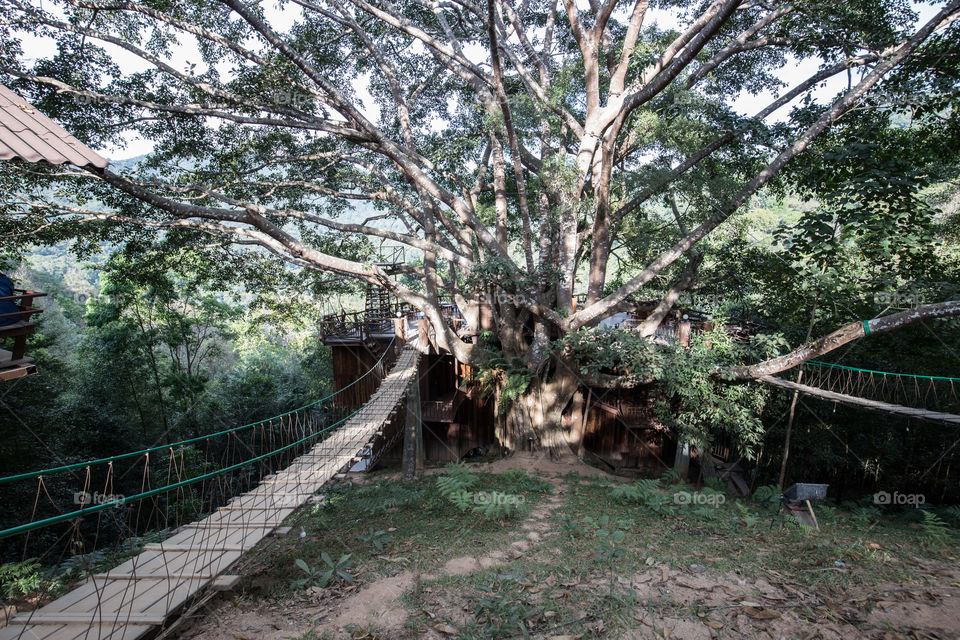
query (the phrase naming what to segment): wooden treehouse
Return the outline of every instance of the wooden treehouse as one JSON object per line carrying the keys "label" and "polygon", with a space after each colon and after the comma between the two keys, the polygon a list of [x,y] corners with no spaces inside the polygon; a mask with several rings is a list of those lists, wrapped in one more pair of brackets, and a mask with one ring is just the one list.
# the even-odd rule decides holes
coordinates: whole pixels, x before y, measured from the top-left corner
{"label": "wooden treehouse", "polygon": [[[406,336],[408,340],[418,341],[430,352],[424,356],[419,375],[420,412],[423,432],[423,449],[426,459],[439,463],[458,460],[474,450],[487,448],[495,444],[493,399],[483,398],[471,367],[456,360],[453,355],[438,350],[426,319],[391,295],[385,288],[367,286],[364,311],[334,314],[323,318],[318,337],[331,348],[334,391],[347,390],[337,396],[336,405],[346,408],[360,407],[371,395],[379,383],[378,376],[359,377],[378,362],[396,336]],[[464,330],[464,319],[456,305],[444,301],[441,312],[451,328],[458,332]],[[378,263],[389,273],[397,271],[400,263]],[[387,457],[399,456],[399,450],[387,452]],[[381,363],[380,368],[388,367],[388,363]]]}
{"label": "wooden treehouse", "polygon": [[26,356],[26,339],[37,329],[33,317],[43,311],[33,306],[34,299],[47,295],[41,292],[15,289],[13,296],[0,297],[0,310],[4,307],[3,303],[12,303],[18,310],[0,314],[0,345],[11,341],[11,351],[0,347],[0,381],[10,380],[38,373],[31,357]]}
{"label": "wooden treehouse", "polygon": [[[420,373],[419,413],[423,429],[424,459],[437,463],[457,460],[476,451],[484,452],[496,445],[493,398],[484,398],[471,367],[436,347],[429,325],[421,315],[390,295],[385,288],[367,286],[364,311],[329,315],[321,322],[320,337],[332,351],[335,390],[348,389],[337,398],[342,407],[359,407],[376,388],[377,379],[369,376],[357,382],[357,377],[374,366],[396,335],[420,342],[428,353],[424,355]],[[653,384],[625,390],[586,389],[578,409],[569,408],[564,417],[571,432],[581,433],[580,454],[594,463],[615,473],[643,476],[658,475],[683,457],[672,430],[659,422],[655,409],[659,391]],[[689,347],[693,338],[711,327],[711,317],[688,310],[674,312],[661,323],[652,339],[659,344],[678,344]],[[467,340],[477,331],[467,326],[456,304],[444,301],[441,312],[452,329]],[[642,304],[638,312],[618,314],[602,323],[607,327],[635,328],[647,317]],[[711,452],[718,470],[736,454],[727,443]],[[492,329],[492,310],[480,308],[480,329]],[[747,340],[751,332],[740,325],[728,327],[737,340]],[[400,264],[379,263],[387,272],[399,270]],[[399,448],[384,458],[399,457]]]}
{"label": "wooden treehouse", "polygon": [[[678,444],[675,433],[658,420],[655,403],[664,400],[657,385],[649,384],[630,389],[613,390],[601,388],[588,389],[582,417],[582,428],[578,430],[572,423],[578,417],[571,415],[565,416],[572,429],[583,434],[578,453],[598,466],[619,474],[641,476],[655,476],[672,467],[685,473],[692,468],[694,474],[718,475],[732,485],[733,490],[742,491],[739,475],[743,470],[736,464],[737,451],[727,438],[720,433],[711,452],[699,452],[691,461],[689,448]],[[659,325],[651,338],[657,344],[690,347],[693,340],[714,326],[710,315],[690,309],[674,309]],[[642,323],[656,303],[638,303],[638,311],[618,314],[604,321],[602,326],[634,329]],[[739,321],[724,326],[726,330],[737,342],[748,342],[759,327],[746,322]],[[709,453],[709,463],[702,464]]]}

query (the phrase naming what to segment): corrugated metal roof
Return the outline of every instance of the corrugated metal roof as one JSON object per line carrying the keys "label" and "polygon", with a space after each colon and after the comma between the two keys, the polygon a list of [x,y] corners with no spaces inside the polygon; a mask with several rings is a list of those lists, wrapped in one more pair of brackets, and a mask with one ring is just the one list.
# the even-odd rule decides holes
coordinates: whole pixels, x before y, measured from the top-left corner
{"label": "corrugated metal roof", "polygon": [[82,168],[90,165],[100,168],[106,168],[108,162],[5,86],[0,85],[0,160],[7,160],[17,158],[30,162],[44,161],[57,165],[69,163]]}

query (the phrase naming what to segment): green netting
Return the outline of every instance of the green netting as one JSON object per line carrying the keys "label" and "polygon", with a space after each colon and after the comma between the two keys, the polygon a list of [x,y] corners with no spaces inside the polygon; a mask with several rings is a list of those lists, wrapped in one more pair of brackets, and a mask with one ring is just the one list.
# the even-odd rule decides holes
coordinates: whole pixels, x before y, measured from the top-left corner
{"label": "green netting", "polygon": [[260,461],[309,441],[345,422],[364,408],[362,407],[327,427],[289,444],[253,458],[225,467],[221,469],[181,481],[122,498],[40,520],[0,531],[0,538],[21,534],[62,522],[77,519],[103,510],[164,493],[230,472]]}
{"label": "green netting", "polygon": [[216,437],[252,428],[318,405],[334,397],[350,388],[362,380],[377,368],[392,348],[395,338],[390,341],[379,360],[366,372],[348,385],[337,391],[303,406],[275,416],[240,426],[188,439],[108,457],[49,468],[41,470],[8,476],[0,477],[0,484],[43,476],[90,466],[109,463],[159,451],[167,450],[185,445],[203,441]]}
{"label": "green netting", "polygon": [[808,360],[805,364],[829,367],[851,371],[889,376],[898,376],[932,380],[939,380],[955,382],[960,382],[960,378],[954,377],[933,376],[916,374],[888,372],[882,371],[865,369],[814,360]]}

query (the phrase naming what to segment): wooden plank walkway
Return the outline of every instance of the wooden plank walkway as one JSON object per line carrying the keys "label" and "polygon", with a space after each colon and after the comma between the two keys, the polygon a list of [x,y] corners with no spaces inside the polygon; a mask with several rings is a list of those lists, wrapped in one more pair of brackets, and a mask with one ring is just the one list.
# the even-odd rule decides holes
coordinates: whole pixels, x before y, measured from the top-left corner
{"label": "wooden plank walkway", "polygon": [[756,379],[765,383],[817,397],[867,409],[914,418],[960,425],[960,416],[952,414],[931,411],[902,406],[834,392],[821,389],[771,376],[762,376]]}
{"label": "wooden plank walkway", "polygon": [[395,365],[371,399],[358,413],[282,471],[267,477],[254,489],[237,497],[206,518],[183,527],[161,543],[146,545],[143,552],[105,573],[93,576],[72,591],[36,611],[15,616],[7,627],[0,629],[0,640],[133,640],[156,630],[201,590],[211,586],[237,560],[280,526],[286,518],[312,499],[315,493],[342,469],[356,460],[360,452],[384,427],[398,408],[417,370],[420,353],[407,346],[400,354]]}

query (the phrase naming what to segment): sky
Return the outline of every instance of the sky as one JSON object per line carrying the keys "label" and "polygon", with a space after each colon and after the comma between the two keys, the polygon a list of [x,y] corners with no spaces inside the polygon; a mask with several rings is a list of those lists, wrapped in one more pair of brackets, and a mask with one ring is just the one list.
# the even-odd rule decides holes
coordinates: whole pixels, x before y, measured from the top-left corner
{"label": "sky", "polygon": [[[266,14],[271,26],[283,33],[292,26],[301,14],[299,6],[288,2],[281,5],[275,1],[265,3]],[[106,157],[114,161],[135,157],[151,152],[154,143],[131,134],[127,139],[125,146],[97,149]],[[820,61],[815,59],[793,60],[775,74],[790,87],[815,73]],[[753,115],[775,98],[771,93],[766,91],[758,95],[743,93],[730,101],[731,106],[742,115]],[[149,65],[132,54],[109,43],[100,43],[107,49],[124,72],[130,73],[147,69]],[[29,37],[23,42],[28,58],[40,58],[50,56],[56,44],[51,38]],[[186,70],[189,64],[199,59],[192,38],[175,49],[171,62],[174,68]],[[846,86],[847,79],[844,73],[828,81],[814,93],[815,98],[826,100],[834,96]],[[661,28],[677,28],[677,19],[670,13],[662,10],[650,9],[645,19],[645,24],[655,24]],[[366,115],[376,122],[376,108],[367,90],[367,81],[362,77],[355,86],[356,93],[364,103]],[[914,10],[919,13],[921,21],[929,19],[937,10],[936,6],[914,4]],[[789,104],[773,115],[773,119],[784,118],[789,111]],[[586,0],[579,0],[578,4],[588,5]]]}

